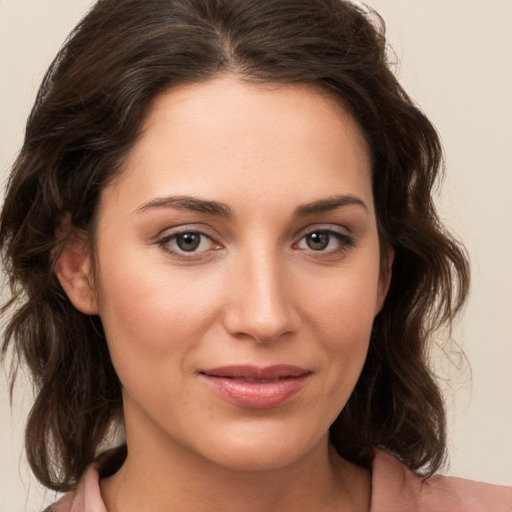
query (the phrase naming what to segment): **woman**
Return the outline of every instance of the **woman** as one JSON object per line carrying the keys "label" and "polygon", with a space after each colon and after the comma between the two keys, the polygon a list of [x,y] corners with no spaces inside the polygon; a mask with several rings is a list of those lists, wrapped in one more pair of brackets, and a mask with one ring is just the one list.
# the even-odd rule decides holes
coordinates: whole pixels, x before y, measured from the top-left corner
{"label": "woman", "polygon": [[[386,65],[384,38],[363,11],[339,0],[269,1],[147,1],[101,0],[73,33],[46,76],[28,125],[25,143],[12,174],[2,216],[0,238],[13,291],[13,317],[5,331],[4,352],[11,344],[28,365],[39,390],[27,427],[27,454],[36,477],[49,488],[71,492],[51,510],[347,510],[463,510],[511,510],[511,490],[439,477],[421,480],[437,471],[445,455],[444,412],[440,394],[424,359],[431,332],[452,320],[467,294],[468,270],[463,251],[439,224],[430,196],[441,162],[440,142],[431,124],[407,98]],[[123,423],[127,444],[97,458],[109,433]]]}

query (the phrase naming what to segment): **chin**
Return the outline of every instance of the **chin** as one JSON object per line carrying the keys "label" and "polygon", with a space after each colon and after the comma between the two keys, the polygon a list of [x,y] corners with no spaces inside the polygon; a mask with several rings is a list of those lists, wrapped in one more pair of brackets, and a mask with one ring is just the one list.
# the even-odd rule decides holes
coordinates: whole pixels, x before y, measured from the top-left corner
{"label": "chin", "polygon": [[328,434],[308,438],[299,432],[295,435],[289,430],[282,432],[277,432],[269,426],[262,431],[256,432],[249,430],[238,435],[231,435],[226,439],[212,440],[208,447],[198,450],[204,458],[223,468],[240,472],[247,471],[269,471],[281,469],[297,462],[301,459],[309,456],[321,447],[327,446],[328,440]]}

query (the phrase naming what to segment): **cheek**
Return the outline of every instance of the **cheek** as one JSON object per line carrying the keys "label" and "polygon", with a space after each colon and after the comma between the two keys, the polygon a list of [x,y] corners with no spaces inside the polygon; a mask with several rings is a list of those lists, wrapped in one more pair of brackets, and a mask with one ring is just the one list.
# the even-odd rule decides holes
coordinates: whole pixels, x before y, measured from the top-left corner
{"label": "cheek", "polygon": [[366,265],[362,263],[356,267],[348,269],[341,269],[338,275],[330,275],[324,278],[313,277],[310,282],[302,284],[302,288],[308,291],[304,296],[304,314],[310,315],[312,319],[330,339],[345,340],[348,344],[369,336],[376,312],[379,294],[379,279],[378,264],[370,261]]}
{"label": "cheek", "polygon": [[[156,369],[164,360],[182,368],[186,363],[186,354],[195,349],[198,342],[210,326],[215,316],[215,306],[218,302],[215,283],[201,280],[201,289],[197,289],[197,279],[182,271],[169,269],[161,265],[152,267],[146,260],[144,265],[139,265],[136,257],[120,255],[113,264],[103,266],[100,271],[98,291],[98,306],[113,362],[117,372],[123,382],[123,376],[145,371],[152,367]],[[102,261],[111,262],[107,257]]]}
{"label": "cheek", "polygon": [[341,272],[338,279],[332,279],[309,288],[313,291],[308,295],[307,304],[303,311],[303,317],[308,317],[307,323],[311,327],[310,335],[318,340],[318,345],[323,347],[324,363],[329,372],[328,394],[340,410],[343,407],[358,379],[367,354],[378,297],[378,269],[378,265],[371,265],[367,267],[362,266],[357,272]]}
{"label": "cheek", "polygon": [[[98,299],[100,314],[115,330],[132,328],[136,331],[143,330],[156,334],[161,326],[172,324],[176,326],[189,323],[208,311],[215,289],[212,283],[201,280],[190,271],[169,268],[161,264],[152,264],[150,258],[137,258],[137,254],[131,255],[117,257],[114,261],[104,258],[110,265],[102,267],[99,282]],[[198,282],[202,284],[198,290]]]}

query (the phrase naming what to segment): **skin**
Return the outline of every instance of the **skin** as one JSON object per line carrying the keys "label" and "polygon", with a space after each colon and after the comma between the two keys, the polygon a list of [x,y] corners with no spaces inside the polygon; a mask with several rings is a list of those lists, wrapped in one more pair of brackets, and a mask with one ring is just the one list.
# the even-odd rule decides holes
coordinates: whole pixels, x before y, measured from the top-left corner
{"label": "skin", "polygon": [[[344,406],[354,388],[366,356],[373,318],[380,310],[389,285],[389,272],[381,272],[381,259],[372,192],[369,150],[357,124],[334,100],[307,87],[246,85],[234,77],[226,77],[169,90],[156,100],[122,172],[102,193],[95,236],[95,275],[87,250],[78,243],[69,244],[57,262],[56,272],[74,305],[85,313],[101,315],[112,359],[122,384],[128,451],[126,463],[114,476],[101,482],[102,494],[109,511],[155,510],[207,511],[369,510],[370,474],[340,458],[328,444],[328,428]],[[258,409],[236,405],[214,394],[199,371],[231,364],[269,365],[290,363],[310,372],[300,390],[281,406]],[[184,233],[193,233],[201,241],[195,251],[182,251]],[[214,213],[197,210],[197,200],[219,203],[224,210]],[[320,236],[325,245],[313,244]]]}

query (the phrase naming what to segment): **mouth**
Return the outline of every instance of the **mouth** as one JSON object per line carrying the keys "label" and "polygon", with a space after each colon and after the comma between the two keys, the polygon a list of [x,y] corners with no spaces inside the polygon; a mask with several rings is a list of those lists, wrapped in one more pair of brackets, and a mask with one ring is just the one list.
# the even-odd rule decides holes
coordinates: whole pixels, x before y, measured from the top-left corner
{"label": "mouth", "polygon": [[213,392],[221,398],[233,404],[243,407],[257,409],[264,409],[278,407],[290,401],[303,387],[311,373],[309,370],[291,365],[277,365],[265,367],[238,365],[202,370],[199,373]]}

